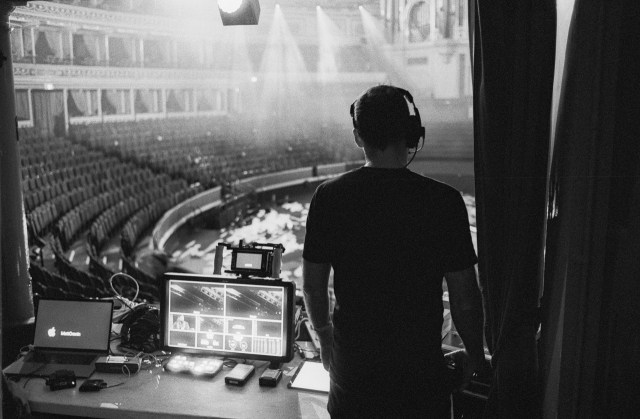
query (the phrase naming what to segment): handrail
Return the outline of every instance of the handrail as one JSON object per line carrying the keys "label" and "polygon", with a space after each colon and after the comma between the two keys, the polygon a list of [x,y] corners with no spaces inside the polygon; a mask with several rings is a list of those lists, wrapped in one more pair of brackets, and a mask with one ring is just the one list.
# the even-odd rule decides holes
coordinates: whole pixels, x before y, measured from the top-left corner
{"label": "handrail", "polygon": [[[180,203],[165,213],[155,226],[152,235],[152,245],[154,250],[163,251],[165,245],[170,236],[193,216],[220,206],[224,203],[220,186],[201,193]],[[322,180],[343,173],[349,169],[362,165],[362,162],[343,162],[345,163],[330,164],[287,170],[239,180],[237,183],[243,191],[261,191],[299,184],[309,181]]]}

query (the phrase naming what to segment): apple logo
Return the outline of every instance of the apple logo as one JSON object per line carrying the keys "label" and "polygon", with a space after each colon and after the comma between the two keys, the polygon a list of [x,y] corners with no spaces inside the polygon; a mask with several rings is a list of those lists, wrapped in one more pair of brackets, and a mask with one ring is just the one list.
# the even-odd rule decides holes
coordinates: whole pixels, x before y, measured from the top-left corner
{"label": "apple logo", "polygon": [[56,332],[55,326],[53,327],[51,327],[48,331],[48,336],[53,338],[54,336],[55,338]]}

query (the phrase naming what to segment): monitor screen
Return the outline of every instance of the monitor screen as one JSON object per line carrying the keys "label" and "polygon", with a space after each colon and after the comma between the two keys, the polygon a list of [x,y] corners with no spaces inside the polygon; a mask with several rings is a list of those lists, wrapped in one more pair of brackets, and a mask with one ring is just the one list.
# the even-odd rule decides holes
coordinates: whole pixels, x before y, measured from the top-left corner
{"label": "monitor screen", "polygon": [[261,269],[262,265],[262,261],[263,255],[260,253],[256,253],[238,252],[236,259],[236,267],[240,269],[250,269],[254,270],[257,269]]}
{"label": "monitor screen", "polygon": [[167,273],[164,277],[164,292],[161,306],[163,347],[168,350],[243,358],[285,362],[292,358],[293,350],[293,316],[295,301],[295,286],[293,282],[256,279],[238,279],[233,277],[200,275],[179,273]]}

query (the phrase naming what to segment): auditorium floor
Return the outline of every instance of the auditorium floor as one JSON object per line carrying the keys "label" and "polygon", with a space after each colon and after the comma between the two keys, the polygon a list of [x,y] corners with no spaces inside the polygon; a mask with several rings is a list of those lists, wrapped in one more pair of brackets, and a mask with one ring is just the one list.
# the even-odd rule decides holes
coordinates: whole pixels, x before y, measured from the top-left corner
{"label": "auditorium floor", "polygon": [[[280,243],[285,247],[281,273],[283,278],[295,281],[298,287],[302,287],[302,269],[301,265],[306,219],[312,192],[290,197],[284,204],[268,203],[236,225],[219,230],[200,228],[187,223],[182,226],[170,237],[165,246],[165,254],[161,254],[153,250],[150,244],[151,231],[145,232],[135,249],[136,260],[140,268],[154,276],[160,274],[174,266],[191,272],[209,274],[213,272],[215,248],[219,240],[236,246],[241,239],[246,243],[256,242],[261,243]],[[122,270],[120,255],[120,234],[109,240],[101,253],[102,261],[113,270],[117,272]],[[88,258],[86,244],[86,234],[81,234],[66,253],[73,264],[84,270],[88,270]],[[467,207],[473,241],[476,246],[475,201],[473,196],[464,194]],[[53,255],[45,248],[42,255],[46,266],[53,266]],[[222,269],[228,269],[231,255],[227,250]]]}

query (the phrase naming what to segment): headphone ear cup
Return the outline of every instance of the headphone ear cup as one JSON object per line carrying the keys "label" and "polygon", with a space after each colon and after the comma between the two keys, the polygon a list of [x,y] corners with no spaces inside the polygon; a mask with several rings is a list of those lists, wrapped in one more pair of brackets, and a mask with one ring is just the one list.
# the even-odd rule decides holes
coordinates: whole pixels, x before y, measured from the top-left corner
{"label": "headphone ear cup", "polygon": [[406,141],[407,148],[417,148],[420,140],[420,138],[424,136],[423,129],[419,117],[415,116],[410,116],[409,123],[408,137]]}
{"label": "headphone ear cup", "polygon": [[355,101],[351,104],[350,109],[350,115],[352,119],[352,123],[354,128],[357,129],[357,126],[355,118]]}

